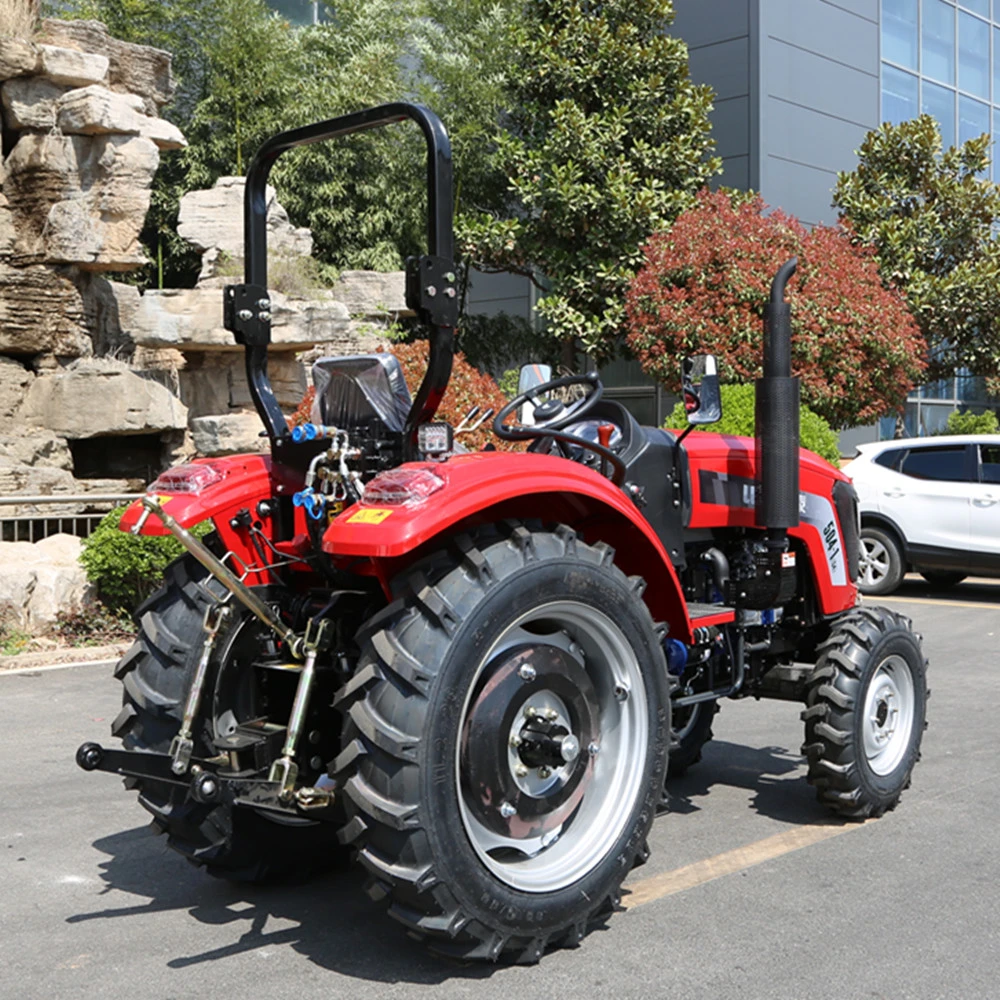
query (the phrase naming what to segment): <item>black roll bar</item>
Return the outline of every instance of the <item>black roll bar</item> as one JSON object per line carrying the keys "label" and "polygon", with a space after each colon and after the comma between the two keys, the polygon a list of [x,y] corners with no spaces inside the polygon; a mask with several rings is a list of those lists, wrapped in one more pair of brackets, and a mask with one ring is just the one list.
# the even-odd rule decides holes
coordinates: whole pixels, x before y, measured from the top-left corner
{"label": "black roll bar", "polygon": [[428,369],[410,411],[404,433],[407,459],[416,456],[416,427],[432,418],[444,393],[451,372],[458,307],[455,277],[453,222],[453,177],[450,141],[442,121],[426,107],[398,101],[277,134],[265,142],[257,152],[247,173],[244,204],[245,246],[245,284],[225,288],[225,325],[245,347],[247,376],[253,401],[271,442],[288,434],[288,428],[267,376],[267,348],[271,338],[270,298],[267,289],[267,178],[278,157],[290,149],[406,120],[416,121],[423,133],[427,148],[427,255],[407,261],[406,302],[431,329]]}

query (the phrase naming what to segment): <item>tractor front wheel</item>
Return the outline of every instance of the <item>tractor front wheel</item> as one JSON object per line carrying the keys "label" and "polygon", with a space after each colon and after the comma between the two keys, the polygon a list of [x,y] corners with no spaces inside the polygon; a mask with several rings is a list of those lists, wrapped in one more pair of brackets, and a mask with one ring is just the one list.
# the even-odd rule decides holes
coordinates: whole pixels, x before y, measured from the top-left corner
{"label": "tractor front wheel", "polygon": [[669,699],[663,653],[637,578],[626,578],[614,564],[610,547],[584,544],[569,528],[532,531],[516,523],[457,538],[452,549],[431,557],[397,582],[400,599],[377,618],[363,651],[358,673],[340,695],[350,741],[336,764],[350,820],[347,829],[372,877],[372,894],[389,897],[391,914],[437,950],[466,958],[498,959],[502,954],[535,962],[550,945],[573,944],[617,906],[621,883],[635,862],[647,857],[646,839],[660,798],[669,736]]}
{"label": "tractor front wheel", "polygon": [[843,816],[859,819],[882,814],[896,805],[919,758],[926,713],[926,663],[919,640],[907,618],[882,607],[857,609],[838,620],[827,640],[818,647],[819,656],[809,681],[804,718],[807,736],[802,749],[808,760],[808,781],[816,787],[819,800]]}

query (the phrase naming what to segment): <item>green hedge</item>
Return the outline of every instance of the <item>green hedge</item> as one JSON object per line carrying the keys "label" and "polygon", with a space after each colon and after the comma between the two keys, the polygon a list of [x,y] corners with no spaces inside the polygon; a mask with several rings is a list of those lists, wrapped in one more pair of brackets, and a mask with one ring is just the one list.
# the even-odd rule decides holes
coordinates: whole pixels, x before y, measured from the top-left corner
{"label": "green hedge", "polygon": [[980,413],[976,413],[966,410],[962,411],[956,410],[949,415],[944,433],[956,435],[983,434],[996,434],[998,430],[998,421],[997,414],[991,410]]}
{"label": "green hedge", "polygon": [[[721,385],[723,417],[719,422],[696,429],[729,435],[753,437],[755,430],[755,393],[753,384]],[[802,446],[820,455],[836,466],[839,462],[838,437],[826,420],[803,405],[800,411],[800,442]],[[678,402],[664,424],[666,428],[681,429],[687,427],[687,417],[682,403]]]}
{"label": "green hedge", "polygon": [[[122,506],[106,515],[88,538],[84,540],[80,560],[90,581],[97,585],[101,600],[111,609],[131,611],[160,586],[165,568],[185,551],[182,546],[173,536],[136,536],[119,530],[119,523],[126,507]],[[192,534],[202,537],[213,528],[210,521],[194,527]]]}

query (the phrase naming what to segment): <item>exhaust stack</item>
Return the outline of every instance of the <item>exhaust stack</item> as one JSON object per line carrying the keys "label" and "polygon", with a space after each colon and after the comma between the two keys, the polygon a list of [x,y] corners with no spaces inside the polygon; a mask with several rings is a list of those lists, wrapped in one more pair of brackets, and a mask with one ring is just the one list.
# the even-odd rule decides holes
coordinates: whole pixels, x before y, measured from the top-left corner
{"label": "exhaust stack", "polygon": [[757,523],[768,530],[769,538],[783,547],[788,528],[799,525],[799,379],[791,377],[791,310],[784,297],[786,284],[796,270],[798,258],[793,258],[780,267],[772,283],[769,303],[765,310],[763,377],[756,381],[755,414],[756,461],[759,477],[756,502]]}

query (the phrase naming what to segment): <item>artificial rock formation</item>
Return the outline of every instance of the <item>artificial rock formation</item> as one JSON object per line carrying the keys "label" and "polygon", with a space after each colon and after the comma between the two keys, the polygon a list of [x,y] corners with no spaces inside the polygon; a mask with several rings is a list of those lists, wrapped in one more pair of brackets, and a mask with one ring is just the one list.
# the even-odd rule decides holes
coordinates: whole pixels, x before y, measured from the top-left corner
{"label": "artificial rock formation", "polygon": [[[173,94],[169,53],[116,41],[96,22],[46,21],[36,39],[0,38],[0,85],[5,157],[0,158],[0,417],[6,421],[0,443],[0,495],[119,493],[142,486],[142,479],[89,473],[85,479],[73,478],[75,441],[107,436],[109,456],[125,438],[143,441],[147,451],[160,435],[164,460],[175,452],[186,425],[186,410],[176,394],[176,379],[147,378],[119,363],[86,360],[93,355],[130,354],[134,349],[121,324],[137,310],[138,291],[106,279],[105,274],[131,270],[145,261],[139,241],[161,152],[185,145],[182,134],[158,112]],[[0,514],[47,514],[50,508],[6,508]],[[81,512],[88,505],[71,503],[59,512]]]}
{"label": "artificial rock formation", "polygon": [[0,576],[0,630],[16,629],[37,632],[55,624],[59,615],[78,612],[96,596],[78,559],[82,544],[79,538],[66,534],[55,534],[33,544],[26,542],[0,543],[0,559],[5,570]]}
{"label": "artificial rock formation", "polygon": [[[184,136],[159,113],[173,96],[169,53],[116,40],[98,22],[45,20],[38,40],[0,39],[0,92],[7,156],[0,159],[0,417],[17,425],[18,433],[0,439],[0,493],[60,494],[127,491],[141,484],[120,456],[133,452],[156,467],[190,454],[216,455],[266,446],[248,389],[242,351],[222,322],[222,287],[242,279],[244,179],[224,176],[209,190],[188,193],[180,204],[179,233],[203,255],[196,288],[140,291],[110,278],[145,263],[139,239],[161,155],[185,145]],[[272,343],[268,370],[279,404],[289,412],[299,404],[307,386],[307,370],[300,357],[370,351],[383,344],[385,321],[405,311],[402,273],[347,272],[333,290],[318,287],[310,230],[293,226],[271,187],[267,189],[268,246],[271,257]],[[94,472],[106,440],[106,475]],[[158,463],[150,459],[150,446],[161,441]]]}

